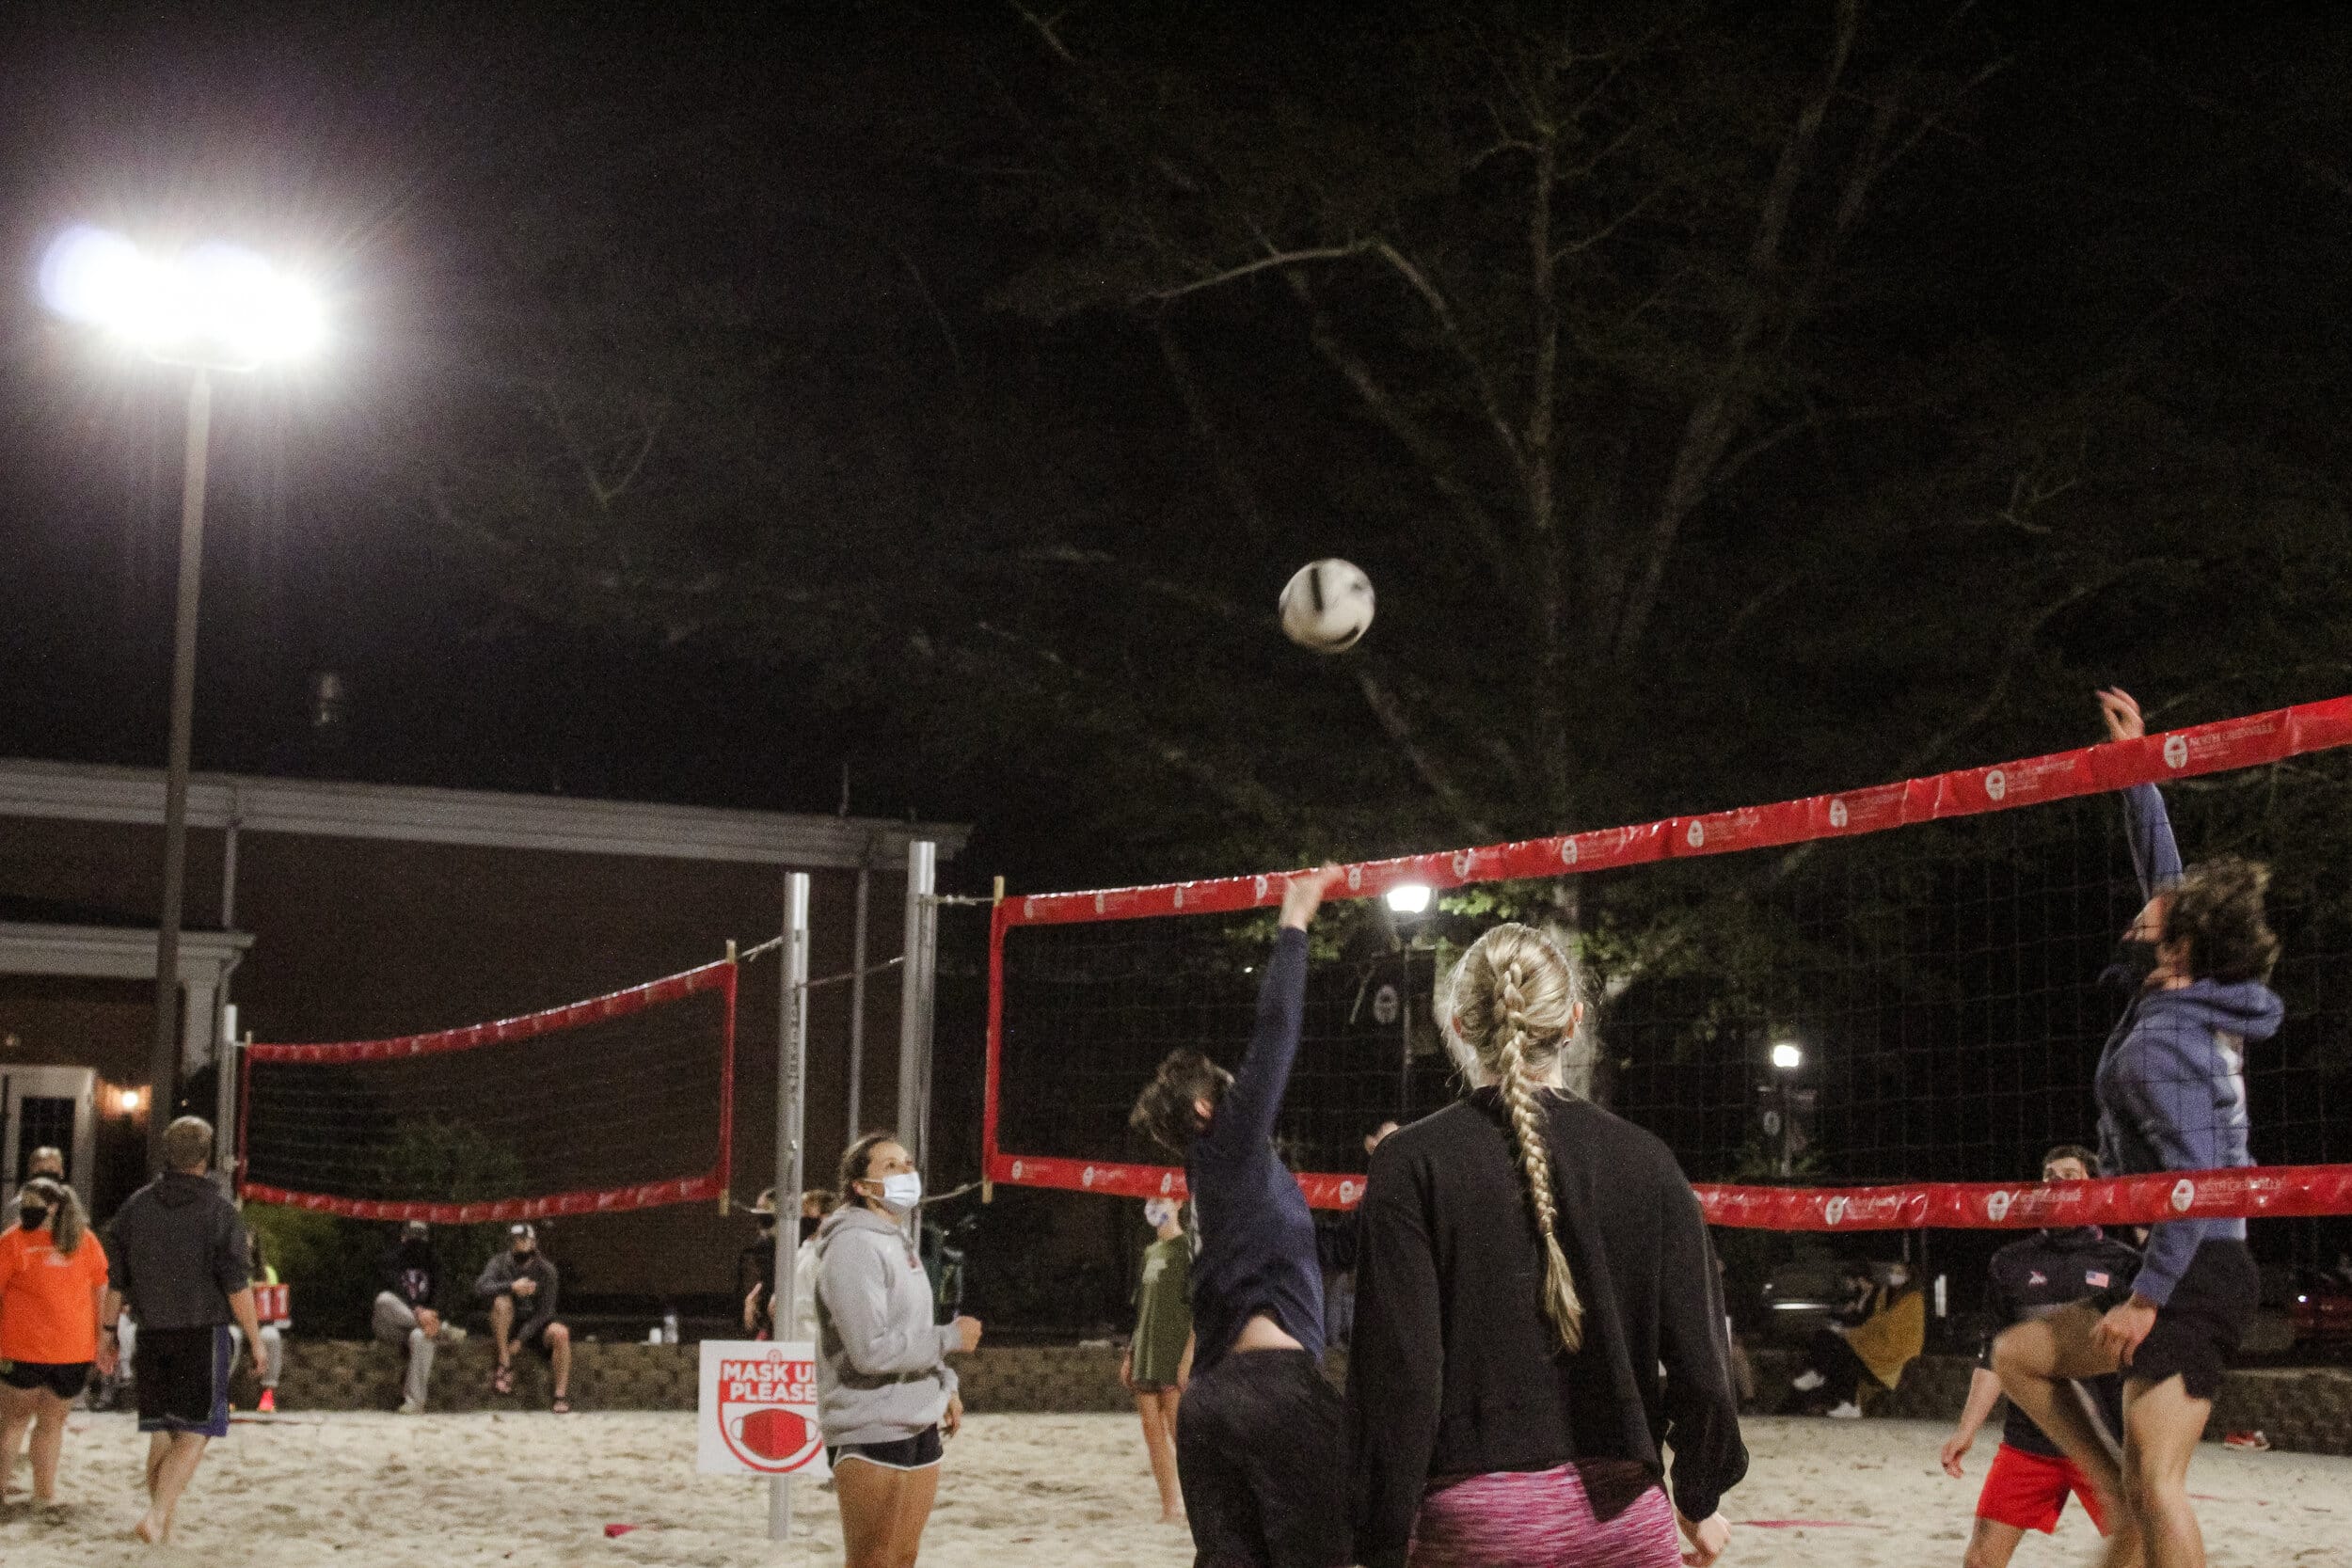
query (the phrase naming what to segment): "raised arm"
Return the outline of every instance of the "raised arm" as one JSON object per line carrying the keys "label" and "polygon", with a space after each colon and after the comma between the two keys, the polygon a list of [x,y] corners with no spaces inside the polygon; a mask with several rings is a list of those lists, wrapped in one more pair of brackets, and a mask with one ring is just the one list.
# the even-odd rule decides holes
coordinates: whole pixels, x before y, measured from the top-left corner
{"label": "raised arm", "polygon": [[[2152,897],[2180,879],[2182,863],[2161,793],[2153,784],[2143,784],[2124,791],[2128,840],[2143,898]],[[2145,736],[2145,723],[2137,702],[2119,687],[2097,693],[2103,719],[2112,741],[2135,740]]]}
{"label": "raised arm", "polygon": [[1344,876],[1337,865],[1292,876],[1285,892],[1276,941],[1263,980],[1252,1039],[1240,1069],[1219,1105],[1206,1137],[1221,1148],[1239,1151],[1257,1148],[1272,1136],[1295,1056],[1303,1024],[1308,949],[1306,931],[1327,893]]}

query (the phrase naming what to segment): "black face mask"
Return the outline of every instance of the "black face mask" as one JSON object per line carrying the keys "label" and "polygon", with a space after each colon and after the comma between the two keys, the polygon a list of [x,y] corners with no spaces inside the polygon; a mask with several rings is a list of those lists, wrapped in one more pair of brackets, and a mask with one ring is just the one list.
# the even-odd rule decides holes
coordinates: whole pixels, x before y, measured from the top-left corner
{"label": "black face mask", "polygon": [[2099,978],[2103,987],[2128,999],[2137,994],[2159,965],[2156,942],[2126,937],[2117,944],[2113,959]]}
{"label": "black face mask", "polygon": [[799,1222],[799,1239],[804,1243],[815,1235],[822,1223],[818,1217],[803,1215]]}
{"label": "black face mask", "polygon": [[48,1219],[49,1210],[41,1207],[23,1206],[20,1211],[22,1227],[27,1231],[38,1229]]}

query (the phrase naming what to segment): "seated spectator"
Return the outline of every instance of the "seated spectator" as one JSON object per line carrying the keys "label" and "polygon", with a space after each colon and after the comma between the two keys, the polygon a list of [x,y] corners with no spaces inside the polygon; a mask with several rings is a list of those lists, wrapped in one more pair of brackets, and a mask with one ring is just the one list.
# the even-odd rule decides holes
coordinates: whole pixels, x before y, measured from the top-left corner
{"label": "seated spectator", "polygon": [[379,1291],[374,1300],[371,1325],[376,1340],[405,1350],[406,1360],[400,1414],[421,1415],[426,1408],[431,1372],[438,1344],[462,1342],[467,1331],[445,1322],[434,1304],[439,1297],[439,1273],[427,1222],[413,1219],[405,1224],[398,1239],[387,1249],[379,1265]]}
{"label": "seated spectator", "polygon": [[[280,1322],[263,1321],[258,1324],[264,1363],[257,1409],[263,1414],[276,1412],[276,1392],[283,1368],[284,1351]],[[246,1237],[254,1284],[277,1286],[280,1282],[277,1270],[267,1259],[265,1237],[260,1230],[247,1227]],[[243,1355],[243,1331],[232,1323],[230,1328],[233,1356]]]}
{"label": "seated spectator", "polygon": [[513,1393],[512,1354],[517,1344],[534,1350],[550,1361],[553,1382],[552,1412],[569,1415],[568,1382],[572,1359],[569,1328],[556,1320],[559,1282],[556,1265],[538,1251],[533,1226],[517,1222],[509,1227],[510,1247],[492,1256],[476,1283],[476,1294],[490,1302],[490,1321],[497,1355],[493,1390],[503,1395]]}
{"label": "seated spectator", "polygon": [[1924,1348],[1926,1316],[1923,1292],[1911,1284],[1907,1266],[1898,1262],[1885,1268],[1884,1282],[1870,1284],[1863,1301],[1863,1322],[1851,1328],[1829,1326],[1816,1332],[1809,1347],[1806,1365],[1790,1385],[1799,1394],[1807,1396],[1806,1409],[1838,1418],[1860,1418],[1859,1395],[1865,1379],[1886,1390],[1893,1390],[1906,1367]]}

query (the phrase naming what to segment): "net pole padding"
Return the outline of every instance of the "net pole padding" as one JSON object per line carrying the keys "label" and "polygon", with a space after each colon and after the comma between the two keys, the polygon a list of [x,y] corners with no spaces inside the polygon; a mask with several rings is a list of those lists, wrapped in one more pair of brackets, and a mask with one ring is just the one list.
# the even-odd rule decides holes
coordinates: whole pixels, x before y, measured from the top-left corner
{"label": "net pole padding", "polygon": [[[805,872],[791,872],[786,881],[786,941],[780,981],[774,1248],[770,1306],[772,1323],[780,1326],[791,1320],[801,1195],[804,1182],[803,1135],[810,949],[810,878]],[[791,1482],[788,1475],[771,1478],[768,1538],[780,1543],[788,1539],[791,1520]],[[783,1225],[787,1204],[797,1222],[792,1227]]]}
{"label": "net pole padding", "polygon": [[[1371,898],[1406,882],[1442,889],[1500,880],[1557,878],[1581,872],[1851,836],[2248,768],[2352,744],[2352,696],[2344,696],[2142,737],[1765,805],[1658,819],[1647,823],[1350,864],[1334,898]],[[1013,925],[1073,924],[1191,914],[1239,912],[1279,904],[1287,872],[1183,882],[1022,896],[1011,901]]]}
{"label": "net pole padding", "polygon": [[935,843],[919,839],[908,845],[902,952],[900,1039],[896,1116],[899,1141],[909,1149],[918,1172],[929,1178],[928,1118],[931,1047],[930,974],[937,913],[932,903],[936,874]]}
{"label": "net pole padding", "polygon": [[[2185,1219],[2328,1217],[2352,1212],[2352,1164],[2249,1167],[2100,1179],[2047,1185],[1951,1182],[1853,1187],[1775,1187],[1710,1183],[1693,1185],[1708,1224],[1732,1228],[1820,1232],[1941,1228],[1991,1230],[2152,1224]],[[1189,1196],[1184,1174],[1179,1167],[997,1154],[989,1161],[993,1180],[1127,1198]],[[1353,1209],[1362,1196],[1365,1178],[1359,1174],[1300,1173],[1296,1179],[1311,1208]]]}
{"label": "net pole padding", "polygon": [[1000,874],[993,879],[990,934],[990,975],[987,1022],[986,1085],[984,1089],[980,1196],[983,1206],[993,1204],[994,1181],[992,1173],[992,1156],[995,1153],[998,1073],[1001,1062],[999,1045],[1002,1006],[1002,912],[1005,905],[1006,879]]}
{"label": "net pole padding", "polygon": [[739,965],[737,941],[727,939],[724,958],[728,972],[722,1032],[722,1054],[720,1071],[720,1120],[719,1142],[714,1173],[720,1188],[716,1208],[723,1218],[732,1213],[731,1188],[734,1066],[737,1000],[739,978]]}

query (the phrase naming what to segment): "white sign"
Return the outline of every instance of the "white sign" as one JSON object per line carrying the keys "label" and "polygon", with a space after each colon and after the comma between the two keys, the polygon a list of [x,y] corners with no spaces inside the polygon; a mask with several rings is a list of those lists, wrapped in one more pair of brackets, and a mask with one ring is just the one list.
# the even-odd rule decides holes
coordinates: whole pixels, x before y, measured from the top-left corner
{"label": "white sign", "polygon": [[808,1341],[786,1342],[705,1340],[701,1343],[696,1467],[697,1473],[773,1477],[796,1475],[821,1477],[829,1473],[818,1426],[815,1346]]}
{"label": "white sign", "polygon": [[1373,1014],[1375,1023],[1385,1026],[1394,1024],[1400,1016],[1401,1003],[1397,989],[1393,985],[1384,984],[1375,992],[1373,1003]]}

